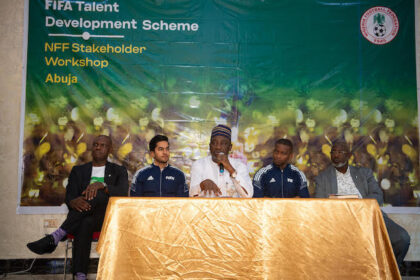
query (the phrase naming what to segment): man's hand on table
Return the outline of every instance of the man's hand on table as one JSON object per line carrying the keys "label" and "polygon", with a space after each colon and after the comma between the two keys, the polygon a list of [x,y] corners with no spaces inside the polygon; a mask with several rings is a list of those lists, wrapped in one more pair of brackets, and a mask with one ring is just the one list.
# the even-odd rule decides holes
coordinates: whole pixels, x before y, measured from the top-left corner
{"label": "man's hand on table", "polygon": [[204,191],[205,194],[213,192],[216,196],[218,196],[222,194],[220,189],[212,180],[208,179],[205,180],[200,183],[201,192],[202,191]]}

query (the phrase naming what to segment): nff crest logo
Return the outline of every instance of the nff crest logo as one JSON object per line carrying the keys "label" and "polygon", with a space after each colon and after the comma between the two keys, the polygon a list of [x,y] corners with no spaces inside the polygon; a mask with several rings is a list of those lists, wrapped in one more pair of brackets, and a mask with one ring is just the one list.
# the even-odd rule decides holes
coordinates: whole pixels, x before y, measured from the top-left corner
{"label": "nff crest logo", "polygon": [[373,7],[366,11],[361,18],[360,23],[361,32],[366,39],[372,43],[380,45],[388,43],[393,40],[396,36],[398,32],[399,28],[399,24],[398,19],[395,13],[390,9],[386,7],[376,6],[378,7]]}

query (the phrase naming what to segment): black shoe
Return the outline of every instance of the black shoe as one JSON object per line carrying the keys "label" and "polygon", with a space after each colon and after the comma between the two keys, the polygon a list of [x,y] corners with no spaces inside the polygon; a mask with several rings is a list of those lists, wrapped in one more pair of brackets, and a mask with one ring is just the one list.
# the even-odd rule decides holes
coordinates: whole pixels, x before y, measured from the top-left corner
{"label": "black shoe", "polygon": [[33,252],[37,254],[40,254],[51,253],[55,250],[57,246],[54,242],[54,240],[53,236],[49,234],[37,241],[32,242],[27,244],[27,247]]}

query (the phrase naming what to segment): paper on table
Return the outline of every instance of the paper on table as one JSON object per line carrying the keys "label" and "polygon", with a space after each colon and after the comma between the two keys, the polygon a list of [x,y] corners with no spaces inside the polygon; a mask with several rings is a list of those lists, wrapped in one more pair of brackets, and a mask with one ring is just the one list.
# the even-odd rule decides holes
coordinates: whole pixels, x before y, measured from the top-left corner
{"label": "paper on table", "polygon": [[358,195],[354,194],[346,194],[342,195],[338,194],[331,194],[330,193],[329,198],[336,199],[358,199],[359,197]]}

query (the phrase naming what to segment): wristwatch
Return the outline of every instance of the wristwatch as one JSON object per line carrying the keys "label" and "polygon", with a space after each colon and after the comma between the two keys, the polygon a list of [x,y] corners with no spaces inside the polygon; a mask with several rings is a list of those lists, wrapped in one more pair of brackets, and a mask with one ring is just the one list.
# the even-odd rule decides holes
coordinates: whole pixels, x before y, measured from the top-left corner
{"label": "wristwatch", "polygon": [[235,170],[234,172],[230,174],[230,177],[234,179],[236,179],[237,175],[237,173]]}

